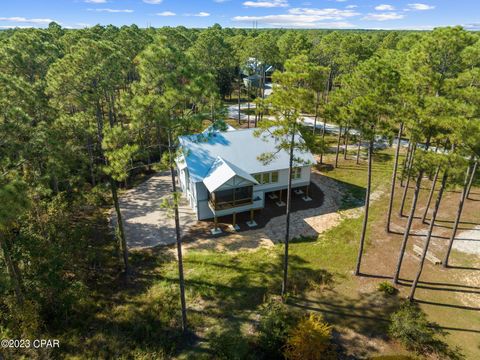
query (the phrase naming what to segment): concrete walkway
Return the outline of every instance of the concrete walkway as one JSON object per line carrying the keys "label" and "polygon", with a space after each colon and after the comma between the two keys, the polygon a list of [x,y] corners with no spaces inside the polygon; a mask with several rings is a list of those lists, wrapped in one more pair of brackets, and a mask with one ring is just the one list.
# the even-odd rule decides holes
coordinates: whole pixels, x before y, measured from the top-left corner
{"label": "concrete walkway", "polygon": [[[171,177],[167,174],[159,174],[153,176],[135,188],[123,193],[120,199],[120,205],[124,223],[128,247],[131,249],[139,249],[172,244],[176,242],[173,214],[166,210],[161,208],[162,201],[170,195],[171,187]],[[182,197],[179,210],[181,229],[188,229],[188,227],[196,223],[196,216],[189,206],[185,199]]]}

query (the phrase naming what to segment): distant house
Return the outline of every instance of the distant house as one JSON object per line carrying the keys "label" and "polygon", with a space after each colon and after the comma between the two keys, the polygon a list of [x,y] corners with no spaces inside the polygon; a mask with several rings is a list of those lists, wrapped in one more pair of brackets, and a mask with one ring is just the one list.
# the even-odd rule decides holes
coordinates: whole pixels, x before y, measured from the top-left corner
{"label": "distant house", "polygon": [[262,79],[267,82],[271,82],[271,78],[273,73],[275,69],[272,65],[264,64],[255,58],[249,58],[246,63],[242,70],[244,86],[250,88],[256,88],[261,87]]}
{"label": "distant house", "polygon": [[[181,155],[176,160],[178,176],[182,191],[200,220],[209,219],[214,219],[216,224],[218,216],[233,215],[233,226],[236,225],[235,214],[250,211],[252,217],[249,225],[254,227],[253,211],[265,207],[265,196],[272,192],[271,196],[280,196],[279,202],[282,203],[282,191],[287,189],[289,157],[286,151],[277,152],[275,138],[268,136],[254,137],[254,129],[248,129],[236,130],[230,127],[223,132],[213,130],[198,134],[180,137]],[[293,188],[308,187],[310,183],[311,166],[315,161],[311,153],[297,150],[294,157],[300,159],[302,164],[293,169]],[[267,164],[262,163],[257,157],[264,153],[277,153],[275,159]]]}

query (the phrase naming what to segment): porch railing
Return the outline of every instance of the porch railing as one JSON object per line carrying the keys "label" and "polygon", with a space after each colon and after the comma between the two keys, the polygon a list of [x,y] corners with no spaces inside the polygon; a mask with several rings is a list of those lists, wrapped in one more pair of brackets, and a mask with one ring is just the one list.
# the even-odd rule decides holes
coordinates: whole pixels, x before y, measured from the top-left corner
{"label": "porch railing", "polygon": [[230,200],[232,201],[215,202],[209,199],[209,203],[214,210],[223,210],[242,206],[252,204],[253,202],[253,198],[251,197],[249,198],[240,199]]}

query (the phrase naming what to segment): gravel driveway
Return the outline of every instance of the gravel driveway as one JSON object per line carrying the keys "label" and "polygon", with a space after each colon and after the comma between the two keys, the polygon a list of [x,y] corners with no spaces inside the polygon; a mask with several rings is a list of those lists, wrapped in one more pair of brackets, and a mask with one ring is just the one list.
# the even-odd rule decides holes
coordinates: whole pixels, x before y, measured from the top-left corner
{"label": "gravel driveway", "polygon": [[[161,208],[162,200],[170,194],[171,188],[171,180],[170,175],[164,173],[153,176],[138,186],[122,194],[120,201],[121,210],[124,221],[127,244],[130,249],[139,249],[172,244],[176,242],[175,233],[174,220],[167,210]],[[179,210],[181,229],[186,229],[197,222],[196,216],[186,201],[182,196]]]}

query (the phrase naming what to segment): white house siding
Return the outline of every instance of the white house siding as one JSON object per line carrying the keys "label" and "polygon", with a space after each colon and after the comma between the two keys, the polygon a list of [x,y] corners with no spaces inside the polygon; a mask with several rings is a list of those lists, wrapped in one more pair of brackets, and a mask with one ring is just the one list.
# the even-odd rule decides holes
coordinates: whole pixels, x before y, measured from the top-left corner
{"label": "white house siding", "polygon": [[197,214],[198,220],[203,220],[213,218],[214,214],[210,208],[208,202],[208,191],[203,182],[198,182],[194,184],[195,186],[197,198],[196,197]]}
{"label": "white house siding", "polygon": [[[218,211],[216,212],[217,216],[223,216],[250,210],[251,209],[259,209],[264,207],[264,194],[270,192],[288,188],[288,169],[278,170],[279,175],[278,182],[270,184],[256,185],[253,188],[253,194],[254,198],[259,196],[260,200],[256,201],[252,204],[237,208]],[[190,180],[185,195],[189,201],[193,209],[197,214],[198,220],[210,219],[214,217],[214,213],[210,207],[208,201],[208,191],[203,182],[193,182]],[[301,169],[301,178],[292,180],[292,186],[293,188],[306,186],[310,184],[311,166],[303,166]],[[234,181],[233,187],[238,187],[244,185],[248,185],[248,182],[243,183],[239,179]],[[224,186],[220,187],[219,190],[232,187],[228,181]],[[180,176],[180,182],[185,181],[185,176]],[[182,189],[187,188],[182,183]]]}
{"label": "white house siding", "polygon": [[212,211],[209,206],[208,200],[202,200],[198,201],[198,207],[197,216],[198,220],[203,220],[210,219],[214,217],[214,213]]}
{"label": "white house siding", "polygon": [[230,180],[225,183],[216,190],[214,191],[219,191],[229,189],[243,187],[249,186],[253,185],[253,183],[238,176],[235,176]]}
{"label": "white house siding", "polygon": [[179,177],[179,180],[180,186],[183,192],[186,192],[187,190],[187,176],[186,172],[189,171],[185,168],[180,170],[177,169],[177,173]]}
{"label": "white house siding", "polygon": [[[278,182],[274,183],[259,185],[254,186],[254,191],[262,191],[266,192],[277,191],[281,189],[286,189],[288,186],[288,169],[283,169],[278,171],[279,175]],[[300,187],[309,185],[310,182],[311,166],[302,166],[301,169],[301,179],[292,179],[292,187]]]}

